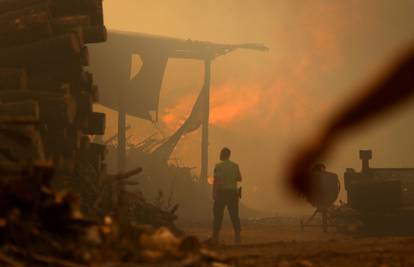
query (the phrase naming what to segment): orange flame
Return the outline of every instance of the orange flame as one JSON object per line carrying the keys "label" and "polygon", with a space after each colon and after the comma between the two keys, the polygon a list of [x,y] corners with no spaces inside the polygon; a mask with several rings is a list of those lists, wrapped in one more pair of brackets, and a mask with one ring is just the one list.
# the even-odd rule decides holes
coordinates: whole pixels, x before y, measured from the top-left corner
{"label": "orange flame", "polygon": [[210,123],[214,125],[226,126],[232,123],[253,112],[260,102],[262,93],[262,89],[248,86],[246,87],[232,87],[227,85],[221,87],[212,89],[211,100],[211,104]]}
{"label": "orange flame", "polygon": [[[217,87],[211,89],[210,104],[210,122],[212,125],[216,125],[224,127],[242,118],[255,110],[261,101],[263,89],[251,86],[235,86],[225,85]],[[185,120],[189,115],[195,102],[196,94],[192,93],[182,98],[182,100],[172,107],[165,109],[164,113],[161,117],[162,121],[171,129],[177,129]]]}

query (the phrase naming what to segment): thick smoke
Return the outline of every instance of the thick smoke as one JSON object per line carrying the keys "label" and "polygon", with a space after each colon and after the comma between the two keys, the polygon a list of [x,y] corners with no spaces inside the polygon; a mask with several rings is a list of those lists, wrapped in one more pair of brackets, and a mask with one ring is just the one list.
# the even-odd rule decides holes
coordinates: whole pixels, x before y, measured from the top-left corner
{"label": "thick smoke", "polygon": [[[216,161],[218,152],[222,146],[230,146],[234,152],[234,159],[239,162],[245,177],[245,202],[252,206],[268,210],[291,211],[283,199],[282,181],[285,163],[294,151],[297,143],[320,127],[324,121],[342,103],[358,92],[358,86],[380,71],[395,54],[414,39],[413,15],[414,2],[409,0],[392,1],[384,0],[350,1],[332,0],[297,0],[293,1],[275,0],[215,0],[203,1],[181,0],[168,1],[160,0],[105,0],[106,23],[110,28],[229,43],[248,42],[263,42],[272,49],[267,53],[240,51],[216,60],[213,65],[211,103],[210,165]],[[411,136],[414,109],[407,108],[404,112],[390,116],[344,142],[328,162],[328,169],[341,175],[347,167],[359,168],[358,148],[372,148],[374,152],[374,164],[401,167],[414,166],[413,144]],[[165,136],[178,128],[188,115],[202,85],[203,66],[198,61],[170,60],[162,90],[159,128]],[[185,164],[199,166],[199,149],[200,133],[196,132],[185,137],[175,152],[175,156],[180,157]],[[155,131],[153,125],[129,117],[128,122],[133,124],[132,141],[138,141]],[[109,111],[108,136],[116,130],[116,113]]]}

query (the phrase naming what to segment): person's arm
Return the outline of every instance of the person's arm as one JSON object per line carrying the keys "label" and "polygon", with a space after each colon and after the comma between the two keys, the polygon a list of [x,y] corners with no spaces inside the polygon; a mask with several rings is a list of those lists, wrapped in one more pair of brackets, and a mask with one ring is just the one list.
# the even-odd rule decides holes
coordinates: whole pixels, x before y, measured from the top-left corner
{"label": "person's arm", "polygon": [[[237,174],[236,181],[239,183],[243,182],[242,181],[242,177],[240,169],[238,165],[237,166]],[[242,197],[242,188],[241,185],[238,189],[238,194],[240,200]]]}
{"label": "person's arm", "polygon": [[216,165],[214,169],[213,184],[212,197],[214,201],[216,199],[217,191],[218,175],[217,167]]}
{"label": "person's arm", "polygon": [[237,166],[237,175],[236,180],[237,182],[241,182],[242,181],[242,177],[240,169],[238,165]]}

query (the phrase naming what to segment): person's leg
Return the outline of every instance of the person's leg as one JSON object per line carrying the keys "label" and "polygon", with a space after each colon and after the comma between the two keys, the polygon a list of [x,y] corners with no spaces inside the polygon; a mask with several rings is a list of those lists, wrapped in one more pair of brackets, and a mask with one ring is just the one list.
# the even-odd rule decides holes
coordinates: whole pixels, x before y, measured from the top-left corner
{"label": "person's leg", "polygon": [[235,241],[236,243],[240,243],[241,239],[240,235],[241,229],[241,227],[239,215],[239,198],[237,192],[233,193],[232,191],[228,196],[227,200],[228,198],[227,204],[230,216],[233,226],[235,234]]}
{"label": "person's leg", "polygon": [[218,193],[214,202],[213,209],[214,220],[213,227],[213,237],[212,235],[213,242],[218,242],[219,240],[219,234],[222,223],[224,212],[225,206],[225,202],[222,194]]}

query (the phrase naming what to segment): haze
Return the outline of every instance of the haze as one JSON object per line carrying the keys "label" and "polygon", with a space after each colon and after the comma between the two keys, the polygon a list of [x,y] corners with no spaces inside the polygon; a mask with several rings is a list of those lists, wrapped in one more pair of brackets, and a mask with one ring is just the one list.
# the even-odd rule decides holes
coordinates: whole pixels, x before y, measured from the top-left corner
{"label": "haze", "polygon": [[[233,150],[233,159],[240,164],[244,178],[244,203],[252,207],[273,212],[293,213],[299,209],[290,205],[283,186],[285,164],[303,139],[312,135],[339,106],[354,97],[365,82],[379,74],[391,59],[414,40],[414,1],[408,0],[391,1],[385,0],[312,0],[283,1],[279,0],[211,0],[203,1],[181,0],[105,0],[105,24],[110,29],[134,31],[200,40],[228,43],[263,42],[270,48],[269,52],[238,51],[215,61],[213,66],[211,100],[210,173],[222,147],[227,146]],[[414,167],[412,128],[414,121],[414,107],[408,106],[366,127],[340,143],[327,162],[328,169],[338,173],[341,178],[346,168],[360,168],[358,149],[374,149],[373,165],[388,167]],[[156,125],[129,116],[128,123],[132,125],[130,142],[138,142],[159,129],[165,137],[172,133],[188,115],[202,84],[203,67],[201,62],[185,60],[170,60],[163,84],[160,108],[160,122]],[[174,154],[181,164],[199,167],[200,155],[200,130],[182,139]],[[106,138],[116,132],[116,112],[97,105],[97,110],[104,110],[108,115]],[[340,198],[346,198],[343,191]]]}

